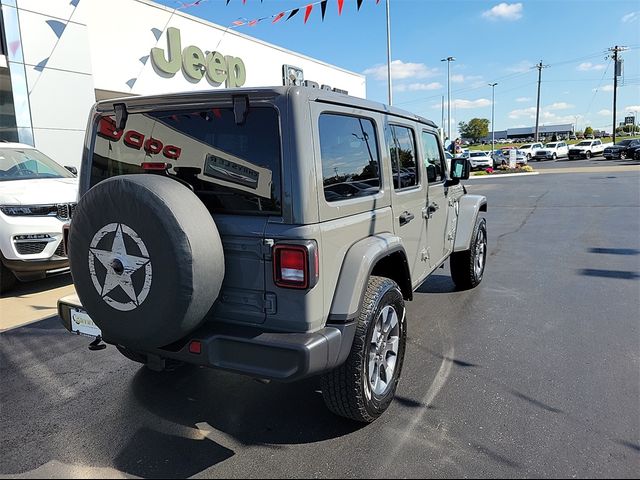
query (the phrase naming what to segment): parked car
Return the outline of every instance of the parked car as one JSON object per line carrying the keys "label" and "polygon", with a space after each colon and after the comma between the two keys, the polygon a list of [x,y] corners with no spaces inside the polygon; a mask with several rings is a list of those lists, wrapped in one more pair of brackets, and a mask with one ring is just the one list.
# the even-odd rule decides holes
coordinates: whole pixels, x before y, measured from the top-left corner
{"label": "parked car", "polygon": [[76,207],[78,191],[78,180],[70,170],[60,165],[36,149],[28,145],[13,143],[0,143],[0,291],[4,292],[9,290],[18,282],[42,278],[48,273],[64,270],[68,268],[68,260],[64,253],[62,241],[64,224],[68,223]]}
{"label": "parked car", "polygon": [[488,168],[493,167],[493,161],[491,157],[488,152],[476,151],[470,151],[469,154],[469,159],[472,170],[479,169]]}
{"label": "parked car", "polygon": [[574,145],[569,148],[568,157],[569,160],[584,158],[589,159],[593,156],[599,155],[603,153],[605,147],[600,139],[592,139],[590,140],[584,140]]}
{"label": "parked car", "polygon": [[614,145],[606,147],[603,152],[604,158],[609,159],[620,159],[633,158],[636,150],[640,145],[640,140],[636,139],[626,139],[619,142]]}
{"label": "parked car", "polygon": [[507,165],[509,164],[510,160],[510,152],[515,149],[516,152],[516,164],[524,165],[528,165],[528,157],[526,152],[522,150],[518,149],[514,147],[502,149],[501,153],[504,158]]}
{"label": "parked car", "polygon": [[[178,363],[223,369],[257,378],[287,382],[318,376],[324,401],[333,413],[361,422],[373,422],[393,403],[408,343],[406,303],[421,284],[449,258],[453,283],[461,289],[476,287],[482,279],[487,257],[486,196],[467,194],[461,180],[469,178],[469,161],[454,157],[448,173],[436,123],[404,111],[360,98],[307,87],[273,87],[146,96],[99,102],[91,111],[82,164],[81,199],[69,233],[69,256],[77,296],[60,299],[57,309],[66,330],[94,337],[94,348],[102,341],[115,346],[126,357],[159,371]],[[153,137],[169,146],[170,162],[161,151],[150,163],[148,153],[124,142],[133,127],[138,136]],[[329,187],[349,179],[362,184],[361,194],[345,199]],[[79,372],[100,370],[100,358],[68,366]],[[392,181],[391,171],[406,176],[411,185]],[[288,148],[311,144],[312,138],[318,148]],[[390,135],[376,135],[386,127]],[[206,115],[214,107],[219,115]]]}
{"label": "parked car", "polygon": [[533,156],[537,150],[544,148],[544,145],[541,143],[531,143],[533,144],[528,144],[522,145],[517,149],[523,152],[527,158],[527,160],[530,160]]}
{"label": "parked car", "polygon": [[547,143],[544,148],[535,151],[533,158],[537,161],[544,160],[555,160],[558,158],[568,157],[569,146],[563,141],[556,142]]}

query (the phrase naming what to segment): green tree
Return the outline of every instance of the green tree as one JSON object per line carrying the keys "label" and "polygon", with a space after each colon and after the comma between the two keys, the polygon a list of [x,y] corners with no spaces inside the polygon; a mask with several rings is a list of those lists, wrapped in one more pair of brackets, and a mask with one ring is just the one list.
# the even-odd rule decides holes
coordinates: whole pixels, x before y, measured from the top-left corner
{"label": "green tree", "polygon": [[592,127],[588,126],[587,126],[584,131],[584,135],[585,137],[589,135],[593,135],[593,131]]}
{"label": "green tree", "polygon": [[470,138],[476,143],[482,138],[487,137],[489,132],[489,119],[472,118],[469,122],[460,122],[458,127],[461,135],[464,138]]}

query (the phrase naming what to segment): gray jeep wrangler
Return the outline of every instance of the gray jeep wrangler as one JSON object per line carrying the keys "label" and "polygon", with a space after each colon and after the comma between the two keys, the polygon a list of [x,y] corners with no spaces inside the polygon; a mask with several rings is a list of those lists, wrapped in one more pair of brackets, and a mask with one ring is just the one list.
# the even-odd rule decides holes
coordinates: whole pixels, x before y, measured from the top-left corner
{"label": "gray jeep wrangler", "polygon": [[128,98],[97,103],[90,118],[80,177],[81,198],[71,225],[67,244],[77,297],[59,300],[59,314],[67,330],[96,337],[92,349],[114,344],[126,357],[158,370],[184,363],[224,369],[262,379],[289,381],[320,374],[323,397],[331,412],[362,422],[372,422],[385,411],[393,399],[402,368],[407,334],[405,302],[428,276],[449,258],[453,281],[461,289],[474,287],[482,281],[487,249],[486,222],[479,214],[486,210],[486,197],[468,195],[459,180],[469,178],[468,160],[454,158],[449,172],[435,123],[412,114],[377,103],[327,91],[303,87],[276,87]]}

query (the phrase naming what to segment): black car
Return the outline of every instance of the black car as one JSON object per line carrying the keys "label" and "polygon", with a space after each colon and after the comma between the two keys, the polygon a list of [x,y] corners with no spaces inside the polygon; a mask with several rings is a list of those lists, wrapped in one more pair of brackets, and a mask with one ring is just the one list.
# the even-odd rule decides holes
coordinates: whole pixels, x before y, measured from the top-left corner
{"label": "black car", "polygon": [[605,148],[603,154],[604,158],[609,159],[618,159],[633,158],[635,153],[640,146],[640,140],[636,139],[626,139],[619,142],[612,146]]}

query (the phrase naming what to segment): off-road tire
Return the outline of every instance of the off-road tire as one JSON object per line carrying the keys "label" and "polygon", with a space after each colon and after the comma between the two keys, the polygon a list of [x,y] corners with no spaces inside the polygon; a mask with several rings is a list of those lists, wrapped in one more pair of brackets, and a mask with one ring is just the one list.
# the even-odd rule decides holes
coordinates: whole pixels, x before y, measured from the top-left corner
{"label": "off-road tire", "polygon": [[[451,277],[456,286],[460,289],[464,290],[476,287],[482,280],[486,263],[487,249],[487,242],[486,219],[479,217],[473,231],[471,244],[468,250],[453,253],[450,258]],[[482,254],[481,264],[481,268],[478,270],[478,256]]]}
{"label": "off-road tire", "polygon": [[[399,287],[393,280],[382,277],[372,276],[369,280],[357,322],[356,331],[350,354],[344,364],[321,376],[321,387],[324,400],[329,410],[336,414],[359,422],[370,423],[379,417],[389,406],[393,400],[401,372],[405,353],[407,332],[404,300]],[[368,377],[369,355],[373,334],[379,315],[386,306],[391,306],[397,311],[399,330],[398,351],[394,370],[391,381],[382,395],[378,395],[371,389]]]}

